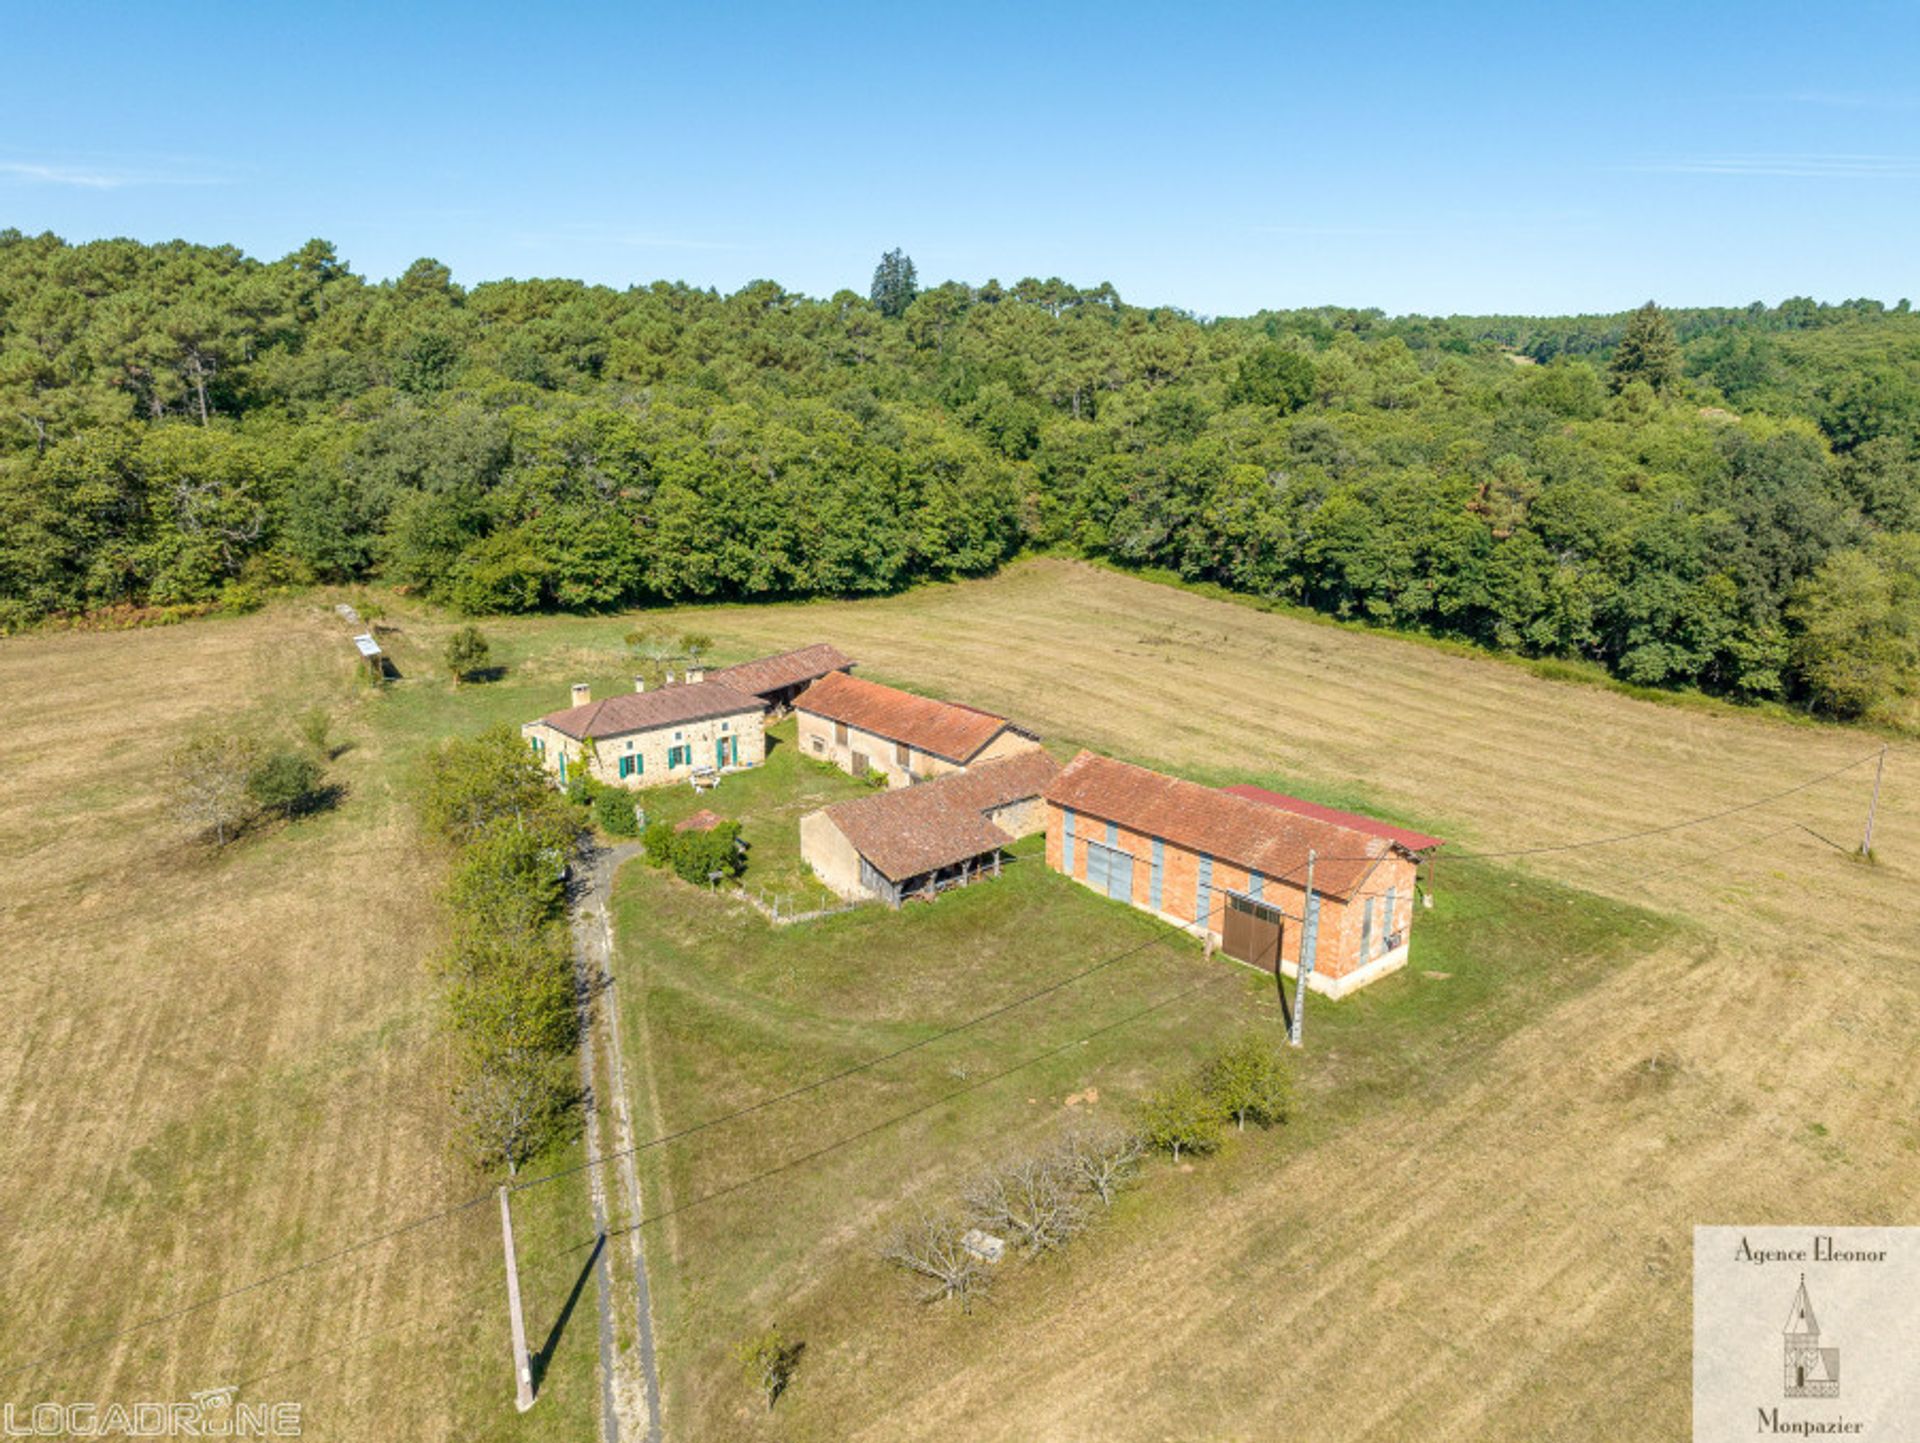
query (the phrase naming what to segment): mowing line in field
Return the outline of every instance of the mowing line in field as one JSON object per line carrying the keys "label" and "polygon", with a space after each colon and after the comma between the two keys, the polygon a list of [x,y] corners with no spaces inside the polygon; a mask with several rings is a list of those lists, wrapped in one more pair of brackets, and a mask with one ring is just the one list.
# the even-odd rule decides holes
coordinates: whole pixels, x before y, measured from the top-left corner
{"label": "mowing line in field", "polygon": [[[377,1245],[458,1216],[495,1199],[490,1190],[469,1199],[190,1304],[140,1320],[29,1361],[0,1370],[0,1378],[12,1377],[108,1344],[128,1335],[188,1316],[311,1270],[332,1265]],[[927,1037],[745,1107],[601,1156],[598,1162],[610,1162],[672,1142],[789,1100],[925,1047],[1001,1015],[1167,940],[1158,936],[1042,988]],[[1520,848],[1449,854],[1455,860],[1489,860],[1558,853],[1637,840],[1716,822],[1805,791],[1881,757],[1878,749],[1821,775],[1761,797],[1695,817],[1609,836]],[[582,1163],[514,1185],[514,1191],[540,1186],[593,1167],[596,1163]],[[644,1220],[640,1226],[724,1194],[716,1192]],[[781,1171],[863,1136],[863,1132],[782,1166]],[[949,1095],[954,1097],[1007,1073],[1001,1073]],[[1048,1052],[1007,1070],[1012,1071],[1055,1054]],[[1326,858],[1320,860],[1371,860],[1367,857]],[[1149,1011],[1168,1005],[1178,997],[1154,1004]]]}

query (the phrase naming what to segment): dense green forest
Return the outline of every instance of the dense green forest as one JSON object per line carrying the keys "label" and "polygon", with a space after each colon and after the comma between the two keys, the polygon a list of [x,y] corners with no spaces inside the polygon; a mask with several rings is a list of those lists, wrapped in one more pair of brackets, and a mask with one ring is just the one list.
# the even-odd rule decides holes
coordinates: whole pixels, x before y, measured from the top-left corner
{"label": "dense green forest", "polygon": [[321,241],[267,264],[227,247],[62,240],[0,231],[0,630],[109,609],[244,606],[276,586],[379,577],[466,612],[612,607],[696,598],[866,593],[991,569],[1023,548],[1060,547],[1365,620],[1533,655],[1590,658],[1632,682],[1802,703],[1838,715],[1909,721],[1920,686],[1920,317],[1870,301],[1568,318],[1406,317],[1328,307],[1213,320],[1051,280],[919,288],[909,259],[890,253],[868,292],[812,299],[761,281],[730,295],[665,282],[619,290],[548,279],[456,286],[444,266],[423,259],[392,283],[368,284]]}

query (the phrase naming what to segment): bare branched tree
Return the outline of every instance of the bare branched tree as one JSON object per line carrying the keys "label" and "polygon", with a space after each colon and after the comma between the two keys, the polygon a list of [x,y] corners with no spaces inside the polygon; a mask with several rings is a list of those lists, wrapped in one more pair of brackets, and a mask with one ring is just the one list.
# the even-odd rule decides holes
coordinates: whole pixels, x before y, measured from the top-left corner
{"label": "bare branched tree", "polygon": [[1116,1195],[1136,1179],[1147,1145],[1137,1131],[1112,1123],[1100,1124],[1090,1123],[1074,1128],[1063,1138],[1059,1152],[1060,1166],[1075,1186],[1110,1208]]}
{"label": "bare branched tree", "polygon": [[1043,1253],[1064,1245],[1088,1224],[1085,1205],[1060,1157],[1049,1153],[1015,1157],[977,1176],[962,1192],[962,1201],[973,1221],[986,1230],[1008,1237],[1034,1254]]}
{"label": "bare branched tree", "polygon": [[956,1218],[924,1212],[894,1233],[883,1247],[882,1258],[921,1281],[921,1299],[929,1304],[953,1297],[964,1311],[970,1311],[974,1298],[986,1291],[991,1279],[980,1258],[966,1248],[962,1240],[966,1228]]}
{"label": "bare branched tree", "polygon": [[224,846],[253,812],[254,806],[247,787],[258,756],[257,747],[246,737],[216,730],[204,733],[185,742],[170,755],[167,768],[167,787],[170,806],[179,819],[199,834],[211,834],[217,845]]}

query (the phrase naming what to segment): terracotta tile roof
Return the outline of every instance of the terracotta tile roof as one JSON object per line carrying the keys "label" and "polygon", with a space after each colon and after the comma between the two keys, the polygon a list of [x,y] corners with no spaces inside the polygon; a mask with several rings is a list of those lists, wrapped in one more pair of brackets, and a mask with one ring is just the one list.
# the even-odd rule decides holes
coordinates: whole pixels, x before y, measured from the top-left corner
{"label": "terracotta tile roof", "polygon": [[666,686],[643,693],[626,693],[548,714],[540,720],[575,739],[618,736],[722,716],[764,712],[765,704],[759,699],[718,681]]}
{"label": "terracotta tile roof", "polygon": [[851,668],[855,663],[831,644],[817,643],[799,649],[738,664],[709,673],[707,679],[724,683],[749,694],[763,695],[818,679],[830,673]]}
{"label": "terracotta tile roof", "polygon": [[1398,826],[1370,817],[1325,806],[1248,784],[1234,784],[1221,789],[1226,793],[1244,798],[1397,843],[1414,852],[1428,851],[1444,845],[1443,839]]}
{"label": "terracotta tile roof", "polygon": [[982,855],[1008,843],[1012,838],[984,818],[986,811],[1040,796],[1061,768],[1047,753],[1036,750],[926,782],[836,804],[824,811],[857,851],[890,881],[902,881]]}
{"label": "terracotta tile roof", "polygon": [[1339,900],[1351,896],[1380,858],[1395,844],[1318,818],[1303,816],[1210,787],[1083,751],[1066,767],[1045,795],[1049,802],[1198,853],[1203,853],[1297,887],[1303,884],[1308,850],[1316,852],[1315,888]]}
{"label": "terracotta tile roof", "polygon": [[696,831],[701,832],[711,831],[722,822],[723,818],[711,810],[704,808],[693,813],[675,825],[674,832],[681,833]]}
{"label": "terracotta tile roof", "polygon": [[924,697],[842,673],[831,673],[811,685],[795,704],[795,709],[849,725],[891,741],[901,742],[956,764],[964,764],[1011,724],[1008,719],[961,704]]}

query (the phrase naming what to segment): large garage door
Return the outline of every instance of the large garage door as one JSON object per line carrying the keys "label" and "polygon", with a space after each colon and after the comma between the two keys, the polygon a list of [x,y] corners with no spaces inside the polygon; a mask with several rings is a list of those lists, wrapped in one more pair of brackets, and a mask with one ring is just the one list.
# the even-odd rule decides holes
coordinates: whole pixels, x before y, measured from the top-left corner
{"label": "large garage door", "polygon": [[1117,900],[1131,902],[1133,896],[1132,881],[1133,857],[1127,852],[1098,843],[1087,842],[1086,878],[1089,885]]}
{"label": "large garage door", "polygon": [[1221,949],[1227,956],[1271,971],[1276,969],[1281,953],[1282,915],[1277,909],[1238,895],[1230,895],[1224,917]]}

